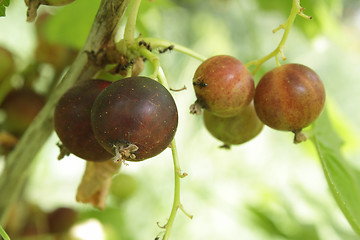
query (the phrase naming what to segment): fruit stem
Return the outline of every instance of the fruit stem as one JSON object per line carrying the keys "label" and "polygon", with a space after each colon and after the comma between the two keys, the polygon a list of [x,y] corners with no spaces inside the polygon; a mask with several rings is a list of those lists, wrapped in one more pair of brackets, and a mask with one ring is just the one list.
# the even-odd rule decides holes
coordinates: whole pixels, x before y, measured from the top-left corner
{"label": "fruit stem", "polygon": [[189,56],[199,60],[201,61],[205,61],[207,58],[196,52],[186,47],[179,44],[174,43],[166,40],[154,38],[141,38],[141,40],[142,40],[150,45],[153,49],[164,48],[169,48],[167,47],[172,46],[171,48],[176,51],[183,53]]}
{"label": "fruit stem", "polygon": [[278,56],[279,55],[281,56],[283,60],[287,60],[284,54],[284,47],[290,32],[291,27],[292,27],[294,22],[297,15],[308,19],[312,19],[311,17],[304,14],[303,11],[305,9],[300,6],[300,0],[293,0],[292,7],[288,18],[286,22],[275,29],[274,28],[273,33],[277,33],[276,32],[281,29],[285,29],[281,40],[279,44],[275,50],[274,50],[269,54],[264,57],[257,60],[252,61],[246,64],[246,67],[251,67],[249,66],[255,65],[255,69],[253,70],[252,74],[255,75],[263,63],[270,59],[270,58],[275,57],[276,62],[277,66],[280,66],[280,64]]}
{"label": "fruit stem", "polygon": [[[165,240],[169,239],[171,230],[174,222],[177,211],[179,209],[183,211],[185,215],[187,215],[192,220],[193,216],[186,212],[183,207],[180,201],[180,180],[186,176],[187,176],[187,173],[181,173],[180,163],[177,151],[176,143],[174,138],[171,143],[171,149],[173,158],[174,172],[174,197],[172,209],[167,223],[165,225],[166,230],[165,231],[163,238],[163,240]],[[166,79],[165,75],[161,67],[159,67],[158,76],[159,81],[162,85],[168,89],[169,89],[167,80]]]}
{"label": "fruit stem", "polygon": [[[160,66],[160,62],[158,56],[151,52],[145,48],[140,48],[139,51],[140,54],[144,57],[150,61],[153,66],[154,70],[153,74],[149,76],[150,78],[155,79],[158,77],[159,70]],[[165,79],[165,82],[160,82],[164,85],[166,81]]]}
{"label": "fruit stem", "polygon": [[294,143],[297,144],[303,142],[307,140],[307,138],[306,134],[302,132],[302,129],[298,130],[293,131],[294,135]]}
{"label": "fruit stem", "polygon": [[10,238],[0,224],[0,236],[5,240],[10,240]]}
{"label": "fruit stem", "polygon": [[158,76],[159,82],[166,88],[169,90],[169,85],[167,81],[163,70],[161,66],[159,67]]}
{"label": "fruit stem", "polygon": [[180,201],[180,184],[181,176],[186,176],[186,174],[181,174],[181,172],[177,150],[175,139],[171,142],[171,147],[173,159],[174,169],[175,182],[174,189],[174,199],[172,208],[168,221],[165,225],[166,230],[165,231],[163,238],[163,240],[165,240],[169,239],[171,230],[175,219],[176,215],[178,209],[182,210],[184,214],[188,216],[192,220],[193,216],[186,212],[183,207]]}
{"label": "fruit stem", "polygon": [[129,15],[126,23],[124,35],[125,44],[128,46],[131,45],[134,41],[134,35],[136,23],[136,21],[141,0],[134,0],[130,9]]}

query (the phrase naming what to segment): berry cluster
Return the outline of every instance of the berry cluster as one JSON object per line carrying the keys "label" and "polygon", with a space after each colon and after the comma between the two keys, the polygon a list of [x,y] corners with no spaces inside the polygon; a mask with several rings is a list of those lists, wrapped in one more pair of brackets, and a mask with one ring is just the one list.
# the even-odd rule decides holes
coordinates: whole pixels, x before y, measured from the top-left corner
{"label": "berry cluster", "polygon": [[148,159],[160,153],[169,146],[175,134],[178,123],[178,114],[174,99],[165,87],[156,81],[147,77],[128,77],[112,83],[104,80],[93,79],[81,82],[68,90],[60,99],[55,109],[54,120],[55,130],[62,143],[62,150],[89,161],[105,161],[109,159],[137,161]]}
{"label": "berry cluster", "polygon": [[264,75],[255,89],[253,77],[242,62],[231,56],[219,55],[210,58],[203,62],[197,69],[194,75],[193,84],[197,100],[190,107],[190,113],[200,114],[201,108],[205,109],[203,116],[205,125],[208,131],[227,146],[244,143],[252,139],[260,133],[264,124],[274,129],[295,132],[294,142],[298,143],[307,139],[301,130],[311,124],[319,115],[323,108],[325,100],[325,92],[324,87],[318,75],[308,67],[298,64],[286,64],[275,68]]}
{"label": "berry cluster", "polygon": [[[169,146],[175,134],[178,122],[178,115],[175,102],[168,90],[158,82],[150,78],[137,76],[125,78],[112,83],[104,80],[94,79],[81,82],[68,90],[59,101],[56,107],[54,116],[55,130],[62,142],[62,152],[59,157],[71,153],[81,158],[91,161],[105,161],[110,159],[136,161],[147,159],[157,155]],[[223,55],[218,55],[205,60],[194,73],[193,84],[197,99],[191,107],[191,113],[198,114],[204,109],[203,120],[208,131],[216,138],[223,142],[225,147],[244,143],[254,138],[261,132],[264,124],[274,129],[295,132],[294,142],[298,143],[307,139],[301,131],[318,117],[323,108],[325,99],[325,91],[322,83],[316,73],[308,67],[298,64],[286,64],[275,68],[264,75],[261,79],[256,88],[251,74],[242,62],[231,56]]]}

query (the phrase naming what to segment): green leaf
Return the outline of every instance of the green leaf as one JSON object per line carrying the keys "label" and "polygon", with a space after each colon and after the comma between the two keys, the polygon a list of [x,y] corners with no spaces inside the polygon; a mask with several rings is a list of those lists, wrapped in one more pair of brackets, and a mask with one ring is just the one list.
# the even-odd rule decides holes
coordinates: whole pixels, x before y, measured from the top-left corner
{"label": "green leaf", "polygon": [[256,225],[266,232],[270,235],[275,236],[280,236],[286,238],[287,238],[287,236],[278,226],[276,222],[272,219],[273,213],[269,214],[265,210],[260,207],[262,206],[257,206],[253,205],[255,206],[248,206],[247,208],[252,214],[252,219]]}
{"label": "green leaf", "polygon": [[5,15],[5,7],[0,5],[0,17],[6,16]]}
{"label": "green leaf", "polygon": [[[318,230],[316,229],[316,225],[312,224],[303,223],[303,221],[296,216],[293,211],[293,207],[289,201],[285,198],[278,197],[271,199],[271,205],[266,201],[261,202],[257,203],[252,203],[247,206],[247,210],[251,213],[250,218],[256,226],[266,232],[274,238],[277,237],[276,239],[298,240],[319,240]],[[278,196],[282,195],[274,193],[274,195]]]}
{"label": "green leaf", "polygon": [[341,152],[341,149],[343,142],[335,131],[331,124],[330,120],[326,111],[325,111],[313,125],[313,135],[312,140],[316,148],[329,186],[334,197],[343,213],[354,230],[359,236],[360,234],[360,171],[351,166],[346,160]]}
{"label": "green leaf", "polygon": [[10,3],[10,0],[0,0],[0,17],[6,16],[5,11],[6,13],[6,7],[8,7]]}
{"label": "green leaf", "polygon": [[78,0],[65,6],[58,12],[46,23],[45,32],[46,37],[48,41],[55,43],[64,44],[64,45],[79,49],[82,47],[85,42],[91,27],[100,3],[100,1],[96,0]]}

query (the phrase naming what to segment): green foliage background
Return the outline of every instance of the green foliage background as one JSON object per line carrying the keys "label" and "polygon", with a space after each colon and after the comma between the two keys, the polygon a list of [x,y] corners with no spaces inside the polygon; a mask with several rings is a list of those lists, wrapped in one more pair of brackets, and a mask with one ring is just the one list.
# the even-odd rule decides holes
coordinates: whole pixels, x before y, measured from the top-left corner
{"label": "green foliage background", "polygon": [[[180,88],[185,84],[188,90],[173,93],[179,109],[180,121],[177,136],[181,168],[190,175],[182,180],[182,202],[186,210],[195,216],[191,221],[180,212],[176,218],[172,239],[300,239],[316,240],[359,239],[355,232],[360,233],[360,163],[360,112],[357,107],[360,100],[358,83],[360,56],[360,2],[355,0],[303,0],[301,5],[306,8],[305,13],[312,16],[313,20],[297,18],[285,48],[286,63],[294,62],[304,64],[315,70],[323,80],[327,93],[326,111],[308,131],[312,136],[311,140],[299,145],[293,145],[291,133],[279,132],[267,128],[253,141],[227,151],[218,148],[221,144],[207,133],[200,117],[193,116],[188,113],[188,107],[196,99],[191,87],[192,76],[200,62],[175,52],[168,53],[161,56],[161,62],[172,88]],[[138,19],[137,34],[165,39],[179,43],[208,56],[219,54],[233,55],[245,63],[264,56],[276,47],[281,37],[281,31],[273,35],[270,31],[285,21],[291,6],[291,1],[277,0],[270,1],[212,0],[207,1],[195,0],[143,0]],[[157,157],[142,163],[132,163],[121,170],[134,178],[138,184],[135,193],[128,200],[118,201],[113,195],[109,199],[108,208],[103,212],[75,203],[74,197],[85,163],[72,156],[60,162],[56,161],[57,151],[55,144],[58,138],[54,135],[39,154],[27,187],[26,198],[45,209],[52,209],[58,206],[73,206],[82,212],[81,220],[98,219],[105,233],[104,239],[120,239],[133,240],[154,238],[161,231],[156,223],[164,224],[171,208],[173,185],[171,153],[166,151]],[[84,43],[99,3],[95,0],[78,0],[68,6],[57,8],[42,7],[40,11],[49,11],[54,14],[46,26],[47,40],[78,48]],[[36,43],[33,24],[25,23],[25,7],[23,1],[13,0],[7,9],[6,18],[0,18],[0,44],[14,52],[19,68],[30,63]],[[266,71],[275,66],[275,60],[269,60],[255,76],[257,82]],[[144,74],[152,70],[147,65]]]}

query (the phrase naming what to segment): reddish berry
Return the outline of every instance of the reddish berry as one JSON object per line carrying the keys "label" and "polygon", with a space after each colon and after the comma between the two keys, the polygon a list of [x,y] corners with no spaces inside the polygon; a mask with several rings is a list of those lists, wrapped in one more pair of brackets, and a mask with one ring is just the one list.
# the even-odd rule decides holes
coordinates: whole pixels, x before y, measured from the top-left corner
{"label": "reddish berry", "polygon": [[252,101],[254,93],[254,82],[251,74],[242,62],[233,57],[224,55],[219,55],[208,59],[201,64],[197,69],[194,75],[193,84],[197,99],[196,103],[191,108],[191,113],[199,113],[198,109],[196,109],[196,105],[199,105],[214,114],[221,117],[229,117],[237,114]]}
{"label": "reddish berry", "polygon": [[12,90],[5,98],[1,104],[0,107],[6,114],[3,127],[7,131],[15,136],[20,137],[31,123],[36,116],[40,111],[44,105],[46,101],[44,97],[33,91],[32,89],[23,88],[16,90]]}
{"label": "reddish berry", "polygon": [[154,156],[160,153],[169,146],[175,134],[178,122],[178,115],[176,106],[173,98],[166,88],[156,81],[146,77],[130,77],[113,83],[102,92],[95,101],[92,111],[92,124],[95,136],[101,145],[110,152],[116,155],[119,160],[129,160],[140,161]]}
{"label": "reddish berry", "polygon": [[270,71],[263,76],[257,86],[254,99],[255,108],[258,115],[262,122],[270,127],[278,130],[291,131],[295,133],[301,132],[301,129],[311,124],[319,115],[323,108],[325,100],[325,89],[318,75],[312,69],[300,64],[285,64]]}
{"label": "reddish berry", "polygon": [[102,90],[110,84],[110,82],[102,80],[87,80],[79,83],[68,90],[60,99],[56,106],[54,116],[54,122],[55,130],[64,147],[65,147],[67,151],[83,159],[91,161],[103,161],[108,160],[113,156],[105,150],[97,141],[94,136],[91,125],[91,109],[96,98]]}
{"label": "reddish berry", "polygon": [[78,215],[78,214],[74,209],[65,207],[60,207],[49,213],[48,213],[47,217],[48,227],[48,231],[51,233],[62,233],[68,231],[73,224],[77,221]]}

